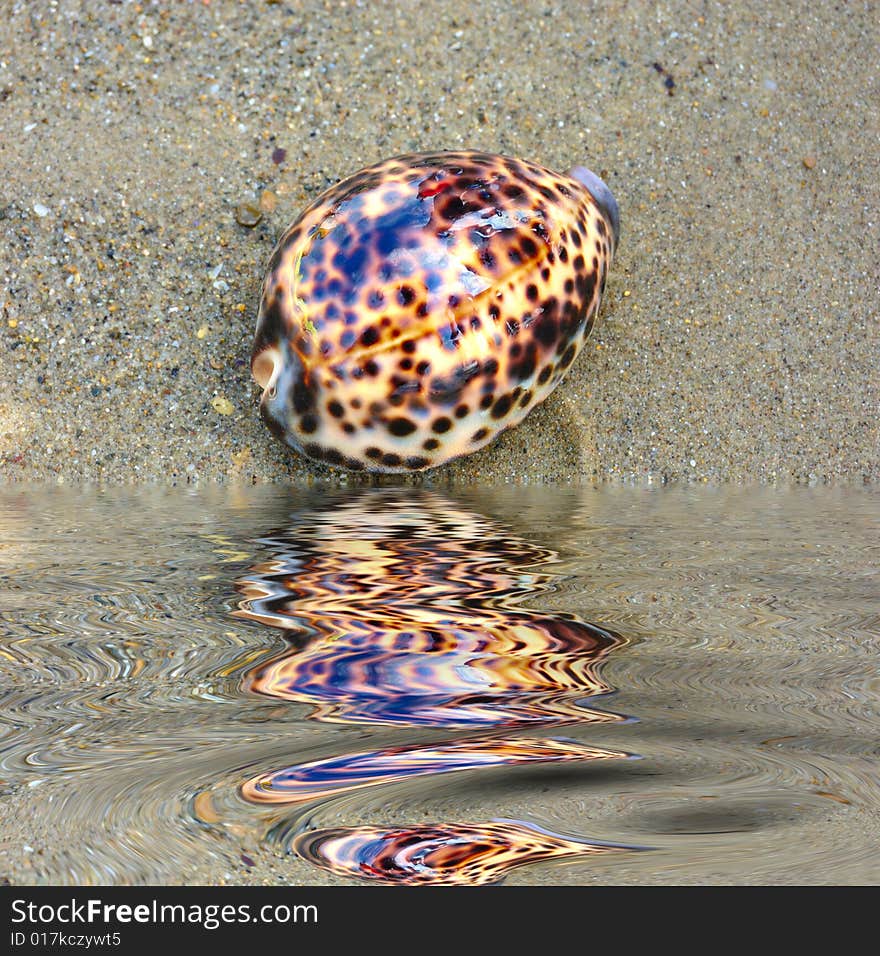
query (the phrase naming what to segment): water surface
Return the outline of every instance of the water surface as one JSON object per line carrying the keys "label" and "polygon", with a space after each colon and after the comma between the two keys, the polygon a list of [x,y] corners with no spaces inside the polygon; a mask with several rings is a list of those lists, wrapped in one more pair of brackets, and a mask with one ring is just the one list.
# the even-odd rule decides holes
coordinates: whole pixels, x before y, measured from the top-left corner
{"label": "water surface", "polygon": [[875,882],[879,880],[878,665],[877,492],[852,488],[504,488],[458,492],[387,488],[352,491],[269,487],[181,490],[11,487],[0,488],[0,669],[3,699],[0,751],[0,875],[22,883],[310,883]]}

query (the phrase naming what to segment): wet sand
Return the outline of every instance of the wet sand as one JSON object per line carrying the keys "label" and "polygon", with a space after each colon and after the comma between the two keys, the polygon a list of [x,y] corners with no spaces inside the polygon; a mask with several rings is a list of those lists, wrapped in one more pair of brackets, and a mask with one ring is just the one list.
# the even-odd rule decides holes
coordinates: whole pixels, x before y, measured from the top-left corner
{"label": "wet sand", "polygon": [[[793,481],[876,480],[880,472],[878,448],[878,132],[877,15],[872,3],[721,4],[545,2],[528,5],[433,2],[386,4],[205,1],[191,4],[7,3],[0,39],[0,478],[180,482],[217,479],[256,481],[345,475],[308,462],[273,439],[260,421],[248,361],[263,268],[280,231],[324,188],[367,163],[409,150],[472,147],[518,155],[560,169],[584,162],[607,178],[622,207],[622,240],[599,327],[562,385],[526,422],[485,450],[432,473],[438,481],[727,480]],[[238,225],[236,206],[262,200],[264,211],[256,227]]]}

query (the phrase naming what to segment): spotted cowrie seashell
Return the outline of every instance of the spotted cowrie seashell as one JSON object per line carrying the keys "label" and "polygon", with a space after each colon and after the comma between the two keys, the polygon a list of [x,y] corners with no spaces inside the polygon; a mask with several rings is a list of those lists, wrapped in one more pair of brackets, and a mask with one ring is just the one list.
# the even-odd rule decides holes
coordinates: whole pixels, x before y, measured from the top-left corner
{"label": "spotted cowrie seashell", "polygon": [[459,151],[400,156],[364,169],[327,190],[286,230],[272,255],[265,280],[252,358],[253,375],[263,390],[260,410],[269,427],[290,446],[317,460],[355,470],[404,473],[429,468],[478,449],[521,420],[555,388],[573,362],[593,326],[620,231],[617,202],[603,181],[582,166],[563,176],[526,161],[479,152]]}

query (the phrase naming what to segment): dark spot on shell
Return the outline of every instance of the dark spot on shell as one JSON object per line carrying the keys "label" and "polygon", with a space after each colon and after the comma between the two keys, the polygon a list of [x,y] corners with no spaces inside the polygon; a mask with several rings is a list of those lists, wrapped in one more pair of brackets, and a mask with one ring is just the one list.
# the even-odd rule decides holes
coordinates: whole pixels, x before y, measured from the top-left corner
{"label": "dark spot on shell", "polygon": [[436,419],[432,424],[432,430],[437,433],[443,433],[449,430],[452,426],[452,421],[447,417],[444,416]]}
{"label": "dark spot on shell", "polygon": [[329,413],[336,418],[343,418],[345,413],[342,404],[335,399],[328,402],[327,408]]}
{"label": "dark spot on shell", "polygon": [[[538,362],[537,347],[533,340],[528,342],[523,354],[519,360],[511,363],[510,370],[511,380],[515,381],[522,382],[532,377],[537,367]],[[511,349],[511,357],[514,358],[513,354]]]}
{"label": "dark spot on shell", "polygon": [[365,466],[360,460],[350,457],[346,457],[342,453],[335,449],[322,447],[316,443],[307,443],[303,449],[306,454],[315,459],[324,461],[332,465],[337,465],[345,467],[351,470],[363,470]]}
{"label": "dark spot on shell", "polygon": [[571,364],[575,357],[576,353],[576,348],[574,344],[570,344],[563,354],[560,360],[560,365],[562,368],[566,368]]}
{"label": "dark spot on shell", "polygon": [[406,417],[399,417],[389,420],[387,427],[389,432],[396,436],[403,437],[412,433],[416,428],[416,424]]}
{"label": "dark spot on shell", "polygon": [[403,462],[399,455],[391,453],[382,454],[381,463],[387,467],[398,467]]}
{"label": "dark spot on shell", "polygon": [[450,196],[442,205],[439,210],[439,216],[449,222],[453,222],[478,208],[471,204],[463,201],[459,196]]}
{"label": "dark spot on shell", "polygon": [[382,458],[382,452],[379,448],[370,446],[372,447],[367,448],[365,452],[365,456],[373,460],[378,460]]}
{"label": "dark spot on shell", "polygon": [[505,416],[510,410],[512,402],[510,395],[503,395],[495,402],[492,408],[491,414],[494,419],[499,419]]}
{"label": "dark spot on shell", "polygon": [[364,346],[369,347],[375,344],[379,341],[379,332],[377,328],[373,326],[368,326],[363,332],[360,337],[360,341]]}
{"label": "dark spot on shell", "polygon": [[428,458],[420,456],[412,456],[405,459],[404,463],[408,468],[415,469],[420,469],[425,467],[431,462]]}
{"label": "dark spot on shell", "polygon": [[593,272],[586,275],[578,277],[578,290],[585,305],[589,304],[594,297],[596,285],[596,276]]}
{"label": "dark spot on shell", "polygon": [[465,404],[460,404],[455,410],[455,417],[460,419],[466,417],[469,412],[469,407]]}
{"label": "dark spot on shell", "polygon": [[489,433],[489,429],[484,427],[479,429],[473,434],[472,438],[472,442],[478,442],[483,440]]}
{"label": "dark spot on shell", "polygon": [[292,390],[292,400],[294,411],[301,414],[313,408],[315,404],[315,390],[313,385],[301,378],[296,381]]}
{"label": "dark spot on shell", "polygon": [[537,221],[532,226],[532,232],[540,238],[545,244],[549,244],[549,235],[546,227],[543,222]]}
{"label": "dark spot on shell", "polygon": [[559,332],[556,316],[558,309],[556,300],[552,298],[545,302],[542,314],[533,325],[532,331],[535,338],[542,346],[549,348],[556,342]]}
{"label": "dark spot on shell", "polygon": [[440,447],[441,443],[439,439],[433,438],[429,438],[423,442],[422,446],[425,450],[430,451],[435,450]]}
{"label": "dark spot on shell", "polygon": [[483,396],[480,401],[480,408],[484,410],[489,408],[493,404],[494,400],[494,395],[490,392]]}
{"label": "dark spot on shell", "polygon": [[542,385],[546,383],[552,375],[554,368],[552,364],[544,366],[538,376],[538,383]]}

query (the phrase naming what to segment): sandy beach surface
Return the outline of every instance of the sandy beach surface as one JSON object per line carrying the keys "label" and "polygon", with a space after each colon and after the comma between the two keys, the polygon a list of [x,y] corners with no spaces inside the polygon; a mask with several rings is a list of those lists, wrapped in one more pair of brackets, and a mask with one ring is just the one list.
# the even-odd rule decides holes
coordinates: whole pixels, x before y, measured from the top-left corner
{"label": "sandy beach surface", "polygon": [[[480,453],[435,472],[440,481],[703,480],[875,480],[880,474],[878,447],[878,178],[880,21],[875,3],[491,3],[145,2],[0,2],[0,477],[114,481],[271,480],[345,475],[308,462],[273,439],[260,420],[248,363],[263,269],[278,234],[318,192],[371,161],[413,150],[471,147],[521,156],[560,170],[584,162],[605,177],[621,204],[622,238],[598,328],[560,388],[526,422]],[[247,202],[263,209],[257,225],[240,225]]]}

